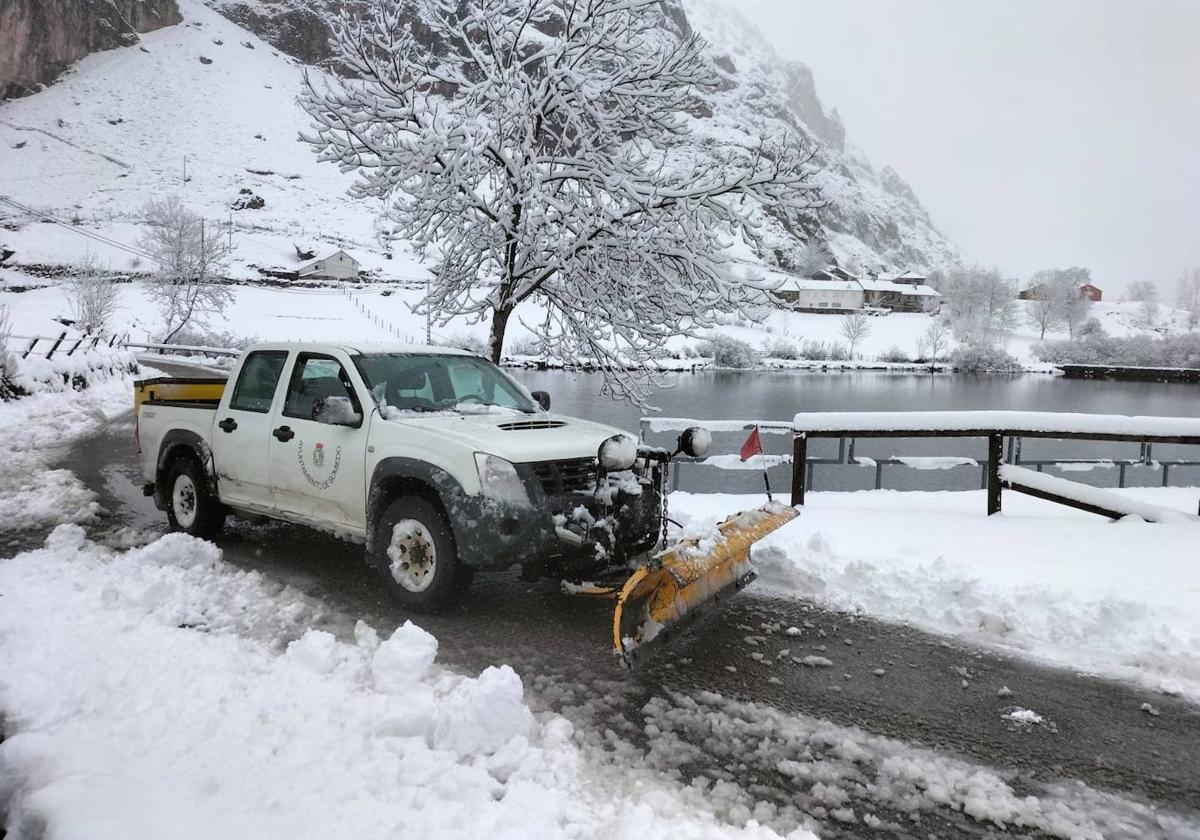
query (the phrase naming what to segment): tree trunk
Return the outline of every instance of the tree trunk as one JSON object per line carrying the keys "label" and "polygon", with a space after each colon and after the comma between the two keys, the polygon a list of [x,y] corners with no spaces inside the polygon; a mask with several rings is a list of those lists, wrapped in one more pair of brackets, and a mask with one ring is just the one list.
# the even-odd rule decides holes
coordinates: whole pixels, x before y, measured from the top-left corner
{"label": "tree trunk", "polygon": [[513,307],[504,307],[495,309],[491,326],[489,340],[489,350],[491,361],[495,364],[499,364],[501,360],[505,335],[508,323],[513,311]]}

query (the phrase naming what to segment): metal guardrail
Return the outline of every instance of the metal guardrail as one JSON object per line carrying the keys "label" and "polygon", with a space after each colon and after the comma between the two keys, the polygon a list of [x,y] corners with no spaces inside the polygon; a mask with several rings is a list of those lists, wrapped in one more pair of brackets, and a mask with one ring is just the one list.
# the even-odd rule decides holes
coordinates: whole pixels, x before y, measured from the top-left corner
{"label": "metal guardrail", "polygon": [[241,351],[235,349],[204,346],[133,342],[116,334],[108,336],[98,335],[85,335],[69,339],[67,330],[56,336],[22,335],[9,335],[10,339],[30,342],[21,353],[21,358],[27,358],[36,351],[41,354],[40,346],[47,346],[44,352],[45,358],[52,359],[57,352],[63,351],[64,355],[71,356],[78,350],[94,349],[100,346],[150,350],[156,351],[160,354],[172,353],[193,354],[233,358],[240,356]]}
{"label": "metal guardrail", "polygon": [[110,336],[106,341],[102,335],[92,336],[86,335],[73,339],[67,339],[67,331],[63,331],[58,337],[50,336],[39,336],[11,335],[9,339],[26,340],[30,342],[21,354],[21,358],[28,358],[42,342],[46,342],[50,345],[45,354],[45,358],[52,359],[56,352],[65,347],[65,355],[70,356],[80,349],[94,349],[102,344],[106,347],[112,347],[118,340],[116,335]]}
{"label": "metal guardrail", "polygon": [[236,349],[191,345],[141,343],[125,341],[121,346],[128,348],[154,350],[161,354],[169,352],[176,353],[205,355],[219,357],[226,357],[235,358],[241,355],[241,351]]}
{"label": "metal guardrail", "polygon": [[[1118,489],[1127,487],[1127,470],[1131,467],[1161,469],[1161,487],[1169,486],[1171,469],[1177,467],[1200,467],[1200,458],[1155,458],[1153,454],[1154,441],[1143,440],[1136,436],[1107,436],[1103,439],[1140,443],[1140,450],[1137,458],[1025,458],[1022,453],[1025,437],[1089,440],[1097,440],[1096,436],[1087,433],[1021,434],[1000,434],[1002,442],[996,459],[992,458],[995,431],[973,430],[966,433],[930,430],[921,433],[909,430],[843,433],[807,432],[803,438],[829,438],[838,440],[838,453],[831,457],[814,457],[807,455],[807,445],[802,446],[805,469],[800,484],[802,491],[816,489],[815,466],[843,466],[858,469],[874,468],[874,489],[882,489],[885,468],[898,467],[930,472],[929,455],[913,456],[893,455],[886,458],[856,456],[857,439],[861,437],[985,437],[989,443],[988,457],[980,459],[963,458],[961,463],[944,469],[972,468],[980,471],[979,489],[988,489],[991,466],[1002,463],[1033,468],[1040,473],[1046,468],[1063,466],[1080,470],[1116,469]],[[788,434],[795,437],[792,456],[772,456],[778,459],[774,465],[792,464],[793,496],[797,483],[795,465],[798,460],[796,441],[801,439],[791,424],[778,421],[745,421],[734,423],[688,419],[672,421],[669,431],[686,424],[709,428],[714,425],[719,432],[749,431],[758,425],[761,433]],[[740,472],[744,470],[708,462],[711,455],[703,458],[676,456],[671,474],[671,490],[680,490],[682,466],[691,469],[696,466]],[[652,429],[656,419],[643,417],[640,422],[641,439],[645,442],[650,434],[666,433],[668,429]],[[1200,440],[1177,438],[1158,442],[1200,446]]]}

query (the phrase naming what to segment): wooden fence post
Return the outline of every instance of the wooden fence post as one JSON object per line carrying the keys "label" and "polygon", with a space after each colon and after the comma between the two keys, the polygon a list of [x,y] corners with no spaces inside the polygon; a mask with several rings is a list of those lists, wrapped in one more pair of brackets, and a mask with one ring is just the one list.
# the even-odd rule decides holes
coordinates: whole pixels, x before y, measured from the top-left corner
{"label": "wooden fence post", "polygon": [[804,504],[807,458],[807,433],[802,431],[795,431],[793,442],[792,476],[791,497],[791,504],[795,506]]}
{"label": "wooden fence post", "polygon": [[1003,435],[999,433],[991,433],[988,438],[987,495],[987,512],[989,516],[1001,512],[1001,486],[999,472],[1003,454]]}
{"label": "wooden fence post", "polygon": [[46,359],[49,360],[66,337],[67,333],[64,330],[57,340],[46,354]]}

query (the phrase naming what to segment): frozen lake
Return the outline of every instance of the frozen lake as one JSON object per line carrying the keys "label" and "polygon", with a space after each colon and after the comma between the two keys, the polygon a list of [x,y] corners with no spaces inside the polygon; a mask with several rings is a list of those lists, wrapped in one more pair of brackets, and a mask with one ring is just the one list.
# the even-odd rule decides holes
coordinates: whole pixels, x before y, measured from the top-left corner
{"label": "frozen lake", "polygon": [[[1070,379],[1048,375],[984,376],[900,374],[872,371],[831,373],[789,372],[716,372],[670,375],[668,387],[651,398],[661,416],[706,419],[751,419],[787,421],[798,411],[1023,410],[1200,417],[1200,389],[1193,385]],[[599,374],[556,371],[509,370],[530,389],[550,392],[555,410],[636,431],[642,411],[601,395],[602,378]],[[910,439],[860,442],[855,455],[882,458],[892,455],[960,455],[982,459],[986,455],[985,441]],[[963,467],[933,472],[887,466],[882,486],[897,489],[969,489],[980,487],[980,468]],[[1029,440],[1022,446],[1024,458],[1059,457],[1138,458],[1138,444],[1087,443]],[[688,466],[682,474],[681,488],[699,491],[748,492],[762,487],[758,473]],[[816,490],[868,489],[874,485],[874,469],[817,464],[814,475]],[[1063,474],[1072,479],[1102,486],[1117,486],[1117,467]],[[1162,483],[1162,469],[1136,465],[1127,469],[1128,486],[1155,486]],[[1153,457],[1200,460],[1196,447],[1154,446]],[[1174,467],[1170,475],[1171,485],[1200,485],[1200,467]],[[770,453],[790,452],[790,439],[783,435],[764,435],[764,444]],[[814,441],[809,448],[810,457],[835,457],[838,444],[833,441]],[[735,451],[741,442],[741,435],[717,435],[713,453]],[[771,471],[773,486],[786,489],[790,468],[786,466]]]}

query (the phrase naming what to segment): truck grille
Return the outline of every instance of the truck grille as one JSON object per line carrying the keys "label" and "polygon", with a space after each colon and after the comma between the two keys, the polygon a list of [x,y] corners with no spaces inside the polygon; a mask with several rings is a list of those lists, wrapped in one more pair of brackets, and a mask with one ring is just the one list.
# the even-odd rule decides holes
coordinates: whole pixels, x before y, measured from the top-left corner
{"label": "truck grille", "polygon": [[547,496],[586,492],[593,489],[596,472],[596,463],[594,458],[581,458],[539,462],[530,465],[535,476]]}

